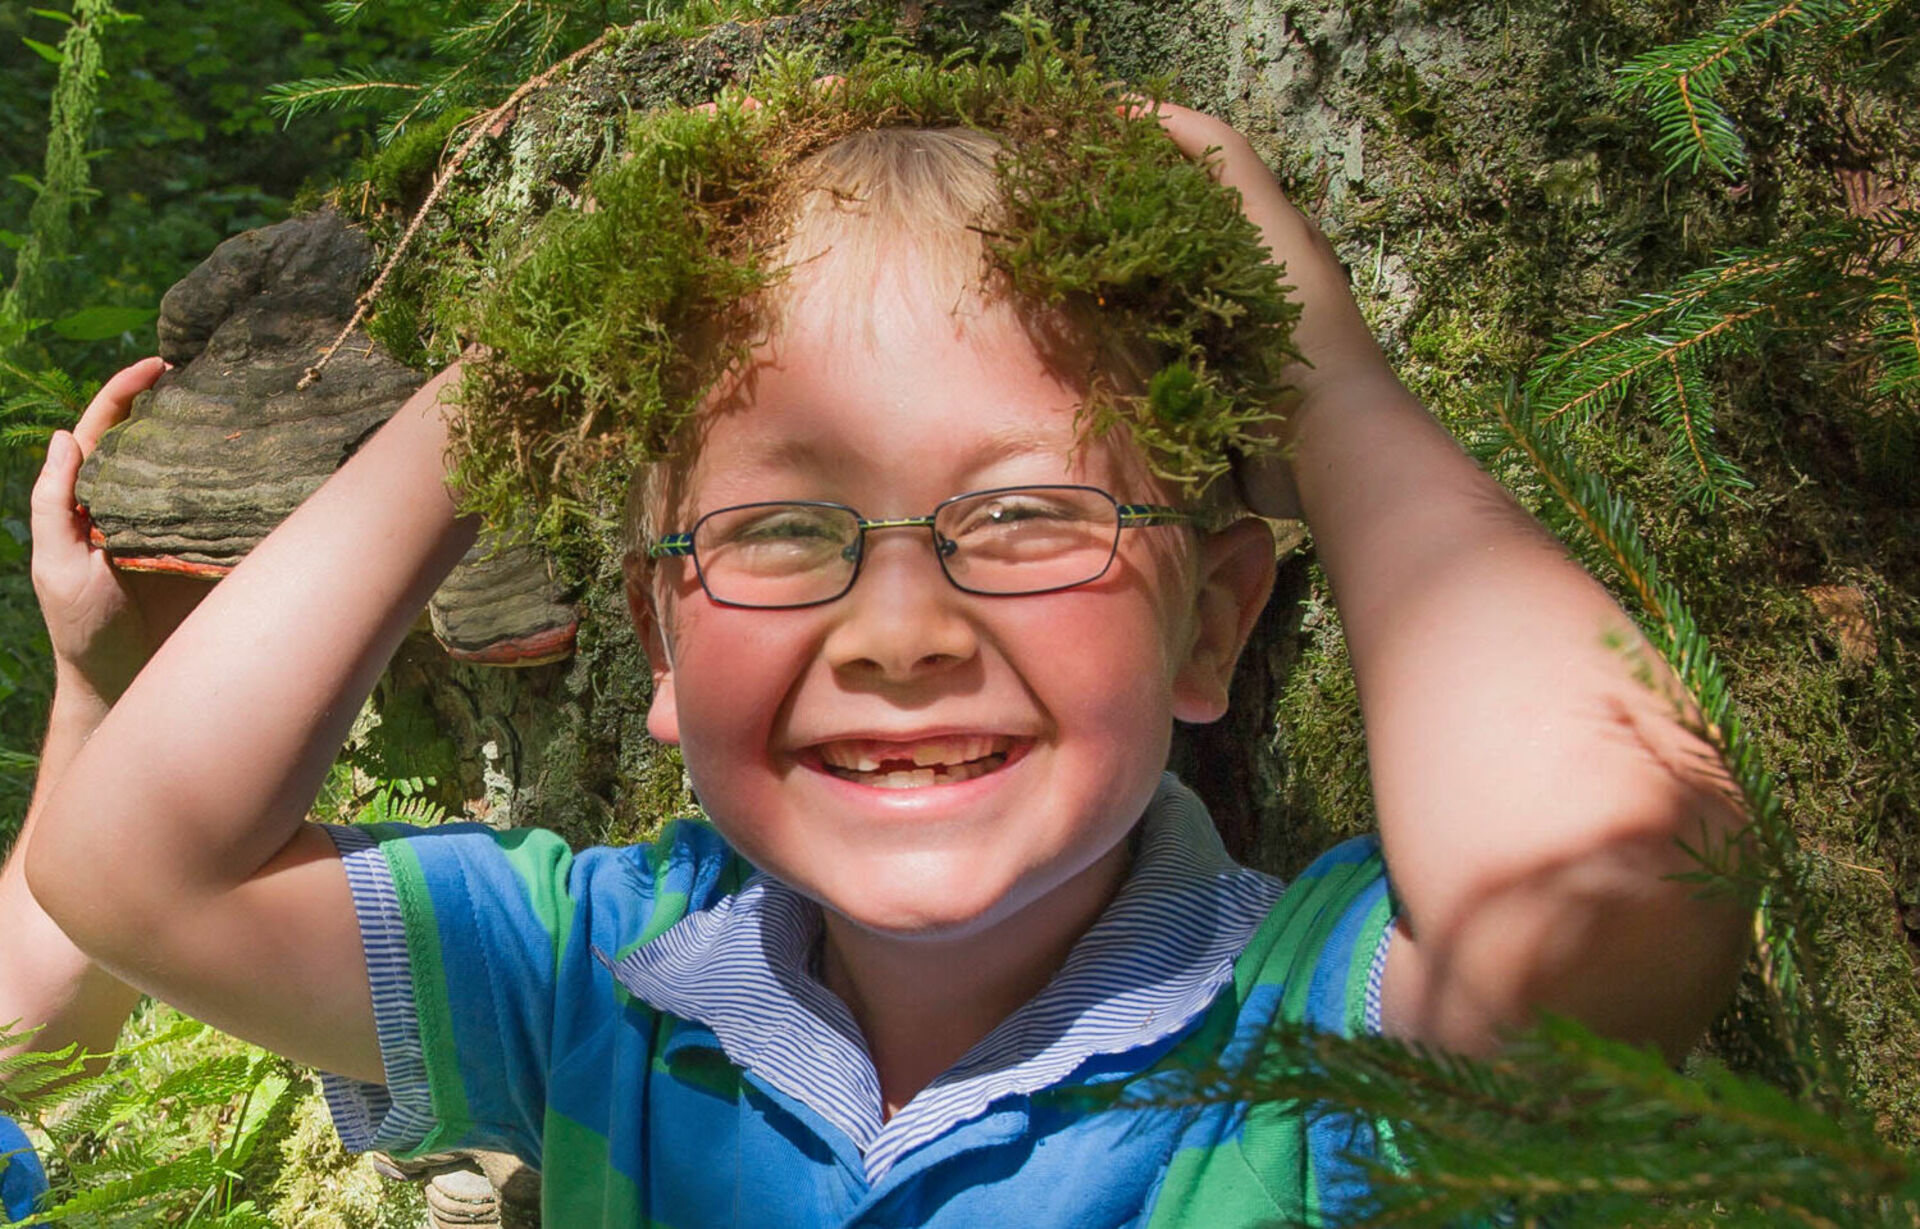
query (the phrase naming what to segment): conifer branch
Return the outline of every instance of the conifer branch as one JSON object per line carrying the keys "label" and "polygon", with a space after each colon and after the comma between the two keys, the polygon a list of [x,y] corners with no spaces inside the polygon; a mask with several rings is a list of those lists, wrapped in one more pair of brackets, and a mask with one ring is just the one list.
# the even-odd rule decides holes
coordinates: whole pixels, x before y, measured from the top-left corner
{"label": "conifer branch", "polygon": [[1354,1115],[1386,1131],[1395,1164],[1370,1164],[1370,1193],[1352,1226],[1449,1226],[1497,1212],[1499,1224],[1549,1223],[1557,1228],[1734,1225],[1912,1225],[1920,1210],[1914,1159],[1885,1146],[1860,1119],[1828,1117],[1772,1087],[1707,1062],[1690,1075],[1675,1071],[1656,1050],[1601,1038],[1569,1019],[1549,1018],[1494,1057],[1476,1060],[1387,1037],[1341,1037],[1298,1024],[1277,1029],[1271,1046],[1246,1064],[1194,1072],[1137,1098],[1151,1107],[1267,1102],[1334,1129]]}
{"label": "conifer branch", "polygon": [[268,88],[264,96],[268,107],[286,124],[305,112],[341,108],[363,100],[369,94],[392,93],[415,93],[423,88],[417,83],[380,79],[363,70],[349,69],[333,76],[303,79],[274,85]]}
{"label": "conifer branch", "polygon": [[1666,659],[1699,712],[1698,733],[1720,754],[1741,794],[1760,853],[1759,868],[1720,864],[1714,851],[1702,851],[1707,877],[1757,893],[1756,937],[1759,966],[1777,1039],[1804,1081],[1803,1091],[1842,1106],[1838,1090],[1847,1086],[1834,1069],[1840,1053],[1829,1012],[1808,995],[1819,965],[1807,941],[1814,923],[1805,862],[1772,780],[1733,705],[1723,669],[1676,590],[1663,576],[1637,528],[1632,507],[1613,494],[1598,477],[1573,462],[1569,445],[1537,420],[1529,399],[1510,395],[1488,400],[1488,415],[1495,434],[1488,451],[1511,446],[1524,456],[1559,504],[1547,510],[1549,521],[1576,529],[1598,548],[1637,599],[1649,638]]}
{"label": "conifer branch", "polygon": [[1872,296],[1874,323],[1872,333],[1880,361],[1880,371],[1873,387],[1875,396],[1890,400],[1920,396],[1920,305],[1917,301],[1916,286],[1920,274],[1903,270],[1883,278],[1875,287]]}
{"label": "conifer branch", "polygon": [[1750,65],[1758,57],[1779,47],[1795,32],[1847,16],[1852,5],[1845,0],[1748,0],[1700,35],[1649,51],[1617,70],[1615,96],[1622,101],[1643,95],[1658,127],[1654,148],[1668,156],[1668,174],[1683,168],[1696,172],[1703,164],[1730,176],[1746,165],[1746,146],[1719,99],[1729,75]]}
{"label": "conifer branch", "polygon": [[1778,339],[1810,326],[1842,336],[1871,331],[1888,364],[1892,388],[1905,385],[1901,289],[1913,280],[1911,251],[1920,250],[1920,212],[1897,210],[1809,233],[1760,252],[1732,252],[1682,277],[1672,288],[1634,296],[1556,339],[1555,349],[1528,372],[1527,389],[1543,423],[1583,424],[1640,391],[1670,442],[1668,460],[1701,510],[1751,484],[1714,442],[1714,392],[1710,378],[1713,362],[1732,355],[1759,355]]}
{"label": "conifer branch", "polygon": [[320,379],[323,370],[333,355],[359,325],[449,184],[458,172],[473,149],[501,123],[510,122],[520,103],[527,95],[551,83],[556,76],[605,45],[608,36],[603,34],[521,84],[502,102],[474,119],[470,134],[436,176],[431,189],[381,268],[372,285],[358,297],[353,315],[332,342],[322,350],[319,359],[303,373],[296,387],[304,390]]}

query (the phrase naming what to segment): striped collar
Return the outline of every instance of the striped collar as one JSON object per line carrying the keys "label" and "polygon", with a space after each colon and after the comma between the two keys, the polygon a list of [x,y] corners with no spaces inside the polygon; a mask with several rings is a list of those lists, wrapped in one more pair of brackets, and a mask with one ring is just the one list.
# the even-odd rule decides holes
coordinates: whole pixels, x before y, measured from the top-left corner
{"label": "striped collar", "polygon": [[1197,1020],[1232,974],[1234,962],[1283,889],[1278,881],[1230,861],[1199,798],[1168,773],[1146,811],[1138,857],[1119,893],[1045,988],[884,1123],[879,1082],[857,1026],[845,1005],[809,972],[810,954],[821,925],[818,905],[763,872],[754,874],[737,893],[685,918],[612,966],[617,982],[647,1005],[710,1029],[729,1060],[831,1123],[861,1150],[868,1180],[875,1183],[905,1154],[979,1115],[1000,1098],[1030,1094],[1065,1081],[1092,1058],[1140,1049],[1172,1038]]}

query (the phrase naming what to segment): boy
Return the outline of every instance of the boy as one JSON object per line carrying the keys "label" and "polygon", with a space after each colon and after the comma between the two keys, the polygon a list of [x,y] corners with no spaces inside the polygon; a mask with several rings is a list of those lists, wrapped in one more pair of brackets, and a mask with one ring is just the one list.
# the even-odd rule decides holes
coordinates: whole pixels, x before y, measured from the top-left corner
{"label": "boy", "polygon": [[628,593],[656,678],[649,732],[680,749],[711,824],[677,823],[652,850],[570,852],[539,832],[326,832],[301,819],[362,698],[430,592],[474,536],[444,490],[444,372],[221,585],[155,657],[55,789],[29,853],[28,877],[51,916],[109,969],[204,1019],[330,1072],[335,1117],[350,1141],[400,1150],[504,1144],[543,1168],[547,1224],[1292,1224],[1337,1214],[1361,1193],[1339,1153],[1368,1145],[1366,1130],[1257,1107],[1093,1109],[1085,1088],[1129,1089],[1196,1062],[1245,1059],[1280,1018],[1483,1051],[1542,1007],[1678,1053],[1714,1013],[1741,961],[1745,918],[1669,878],[1692,866],[1678,843],[1724,842],[1741,824],[1710,753],[1608,643],[1626,617],[1426,416],[1384,365],[1331,254],[1235,132],[1203,115],[1164,107],[1166,132],[1239,194],[1302,302],[1287,459],[1242,468],[1254,509],[1304,512],[1340,603],[1361,692],[1392,896],[1370,841],[1336,848],[1287,888],[1227,861],[1192,795],[1161,774],[1172,721],[1218,718],[1235,660],[1272,582],[1271,542],[1255,522],[1199,533],[1123,434],[1085,441],[1075,419],[1084,390],[1042,359],[1010,310],[977,276],[992,143],[945,133],[867,133],[824,154],[796,209],[766,337],[702,407],[686,455],[644,484]]}

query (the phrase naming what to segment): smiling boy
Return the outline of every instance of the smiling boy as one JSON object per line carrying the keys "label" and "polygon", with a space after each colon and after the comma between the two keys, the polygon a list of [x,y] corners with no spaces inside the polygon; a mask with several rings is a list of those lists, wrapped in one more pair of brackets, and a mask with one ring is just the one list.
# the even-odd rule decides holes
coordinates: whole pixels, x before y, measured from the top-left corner
{"label": "smiling boy", "polygon": [[49,913],[107,969],[205,1019],[329,1072],[336,1121],[357,1147],[509,1146],[543,1169],[548,1225],[1302,1223],[1336,1215],[1362,1193],[1340,1152],[1369,1145],[1365,1126],[1246,1106],[1100,1110],[1075,1090],[1132,1088],[1185,1065],[1246,1057],[1282,1019],[1481,1050],[1544,1007],[1678,1052],[1711,1017],[1742,959],[1744,917],[1669,878],[1691,867],[1678,842],[1724,841],[1741,823],[1708,751],[1608,643],[1631,626],[1604,592],[1467,460],[1386,369],[1330,253],[1235,132],[1171,106],[1160,117],[1172,140],[1236,191],[1303,303],[1288,460],[1246,466],[1240,479],[1257,510],[1304,510],[1342,610],[1361,696],[1392,894],[1371,840],[1336,848],[1287,887],[1228,861],[1195,798],[1163,773],[1172,723],[1220,717],[1235,661],[1272,583],[1271,539],[1256,521],[1204,527],[1121,432],[1089,440],[1078,415],[1088,388],[1043,356],[1004,297],[981,279],[975,220],[991,196],[995,142],[972,133],[857,133],[809,165],[764,338],[704,403],[682,452],[641,483],[627,579],[656,680],[648,731],[679,746],[709,823],[676,822],[651,849],[571,852],[548,833],[322,829],[301,820],[360,702],[432,589],[474,537],[444,489],[446,373],[432,382],[210,596],[115,707],[46,806],[27,872]]}

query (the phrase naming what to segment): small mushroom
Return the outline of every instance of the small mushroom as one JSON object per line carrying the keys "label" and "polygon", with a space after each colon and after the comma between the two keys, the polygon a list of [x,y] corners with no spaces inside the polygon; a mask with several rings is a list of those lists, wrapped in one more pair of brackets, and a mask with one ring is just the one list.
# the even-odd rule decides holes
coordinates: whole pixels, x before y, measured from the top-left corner
{"label": "small mushroom", "polygon": [[[77,496],[92,518],[94,538],[122,570],[222,576],[346,460],[424,381],[357,329],[342,342],[319,379],[300,389],[301,377],[348,321],[374,253],[370,241],[330,209],[233,237],[165,295],[158,325],[161,353],[175,368],[137,398],[127,421],[106,434],[81,471]],[[456,658],[494,664],[539,664],[570,656],[578,623],[538,550],[483,538],[435,595],[430,607],[433,631]]]}

